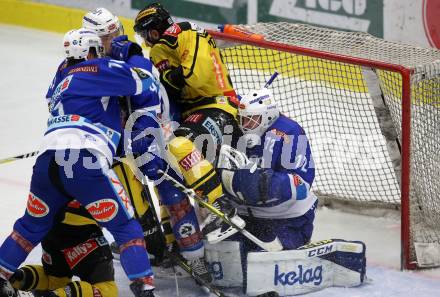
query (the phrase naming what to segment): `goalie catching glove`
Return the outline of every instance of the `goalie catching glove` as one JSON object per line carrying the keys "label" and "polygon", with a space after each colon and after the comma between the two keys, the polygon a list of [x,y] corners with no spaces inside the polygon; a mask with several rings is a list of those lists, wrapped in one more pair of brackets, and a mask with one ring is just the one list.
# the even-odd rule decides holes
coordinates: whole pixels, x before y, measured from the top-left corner
{"label": "goalie catching glove", "polygon": [[[245,154],[229,146],[223,145],[221,148],[218,166],[218,170],[225,190],[240,203],[253,206],[260,206],[264,205],[271,206],[290,199],[301,200],[307,198],[310,187],[299,175],[280,171],[275,171],[269,168],[258,168],[256,163],[249,160]],[[293,185],[288,187],[285,185]]]}

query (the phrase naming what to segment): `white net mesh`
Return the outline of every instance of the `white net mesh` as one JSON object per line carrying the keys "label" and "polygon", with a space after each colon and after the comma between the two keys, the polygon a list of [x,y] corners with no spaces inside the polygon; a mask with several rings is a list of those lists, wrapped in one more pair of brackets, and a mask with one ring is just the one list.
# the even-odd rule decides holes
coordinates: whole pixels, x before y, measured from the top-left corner
{"label": "white net mesh", "polygon": [[[264,36],[265,40],[280,43],[279,49],[268,49],[263,46],[217,41],[222,50],[222,56],[229,69],[234,86],[239,94],[245,94],[252,89],[259,89],[275,70],[281,73],[271,87],[283,113],[299,122],[309,136],[316,165],[316,176],[313,188],[319,197],[355,202],[362,206],[396,207],[400,205],[400,154],[402,111],[402,75],[394,70],[399,67],[413,70],[410,78],[411,96],[411,172],[410,203],[411,261],[416,261],[416,253],[413,247],[413,242],[430,243],[440,243],[440,157],[437,153],[440,149],[440,52],[434,49],[428,49],[384,41],[365,33],[354,33],[337,31],[300,24],[282,23],[262,23],[241,28]],[[313,57],[297,48],[294,53],[282,48],[287,45],[333,53],[329,60],[324,53]],[[432,266],[419,259],[419,266]]]}

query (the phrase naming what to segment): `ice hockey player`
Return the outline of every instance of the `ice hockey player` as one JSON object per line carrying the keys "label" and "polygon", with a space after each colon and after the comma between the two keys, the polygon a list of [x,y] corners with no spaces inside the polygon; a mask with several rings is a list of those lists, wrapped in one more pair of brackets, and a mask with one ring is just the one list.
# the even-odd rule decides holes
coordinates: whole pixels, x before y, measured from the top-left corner
{"label": "ice hockey player", "polygon": [[[187,185],[198,193],[207,197],[209,203],[226,214],[238,225],[244,227],[244,221],[237,215],[236,210],[224,196],[221,182],[214,169],[217,157],[217,151],[223,140],[227,136],[237,139],[241,133],[236,120],[238,101],[227,71],[214,40],[207,32],[196,25],[188,22],[175,23],[170,16],[169,12],[159,3],[152,3],[141,10],[135,20],[134,30],[144,39],[146,45],[151,46],[150,58],[161,73],[161,80],[166,89],[171,101],[179,103],[183,113],[183,121],[168,144],[168,149],[174,160],[174,165],[182,175]],[[221,220],[214,215],[210,215],[202,233],[218,232],[221,226]],[[237,231],[236,229],[228,228],[228,236]]]}
{"label": "ice hockey player", "polygon": [[213,272],[214,284],[227,287],[234,286],[242,286],[250,296],[279,296],[288,296],[315,291],[331,286],[357,286],[363,282],[365,274],[365,245],[360,242],[352,242],[341,240],[327,240],[310,244],[317,203],[317,198],[310,189],[315,175],[315,168],[310,145],[304,129],[295,121],[281,114],[276,105],[271,91],[265,87],[259,90],[253,90],[241,98],[239,113],[239,124],[244,134],[243,142],[239,143],[238,150],[223,145],[220,153],[219,170],[223,185],[232,201],[238,204],[239,215],[245,219],[247,229],[262,241],[269,242],[277,238],[281,241],[284,250],[280,252],[263,251],[252,242],[240,234],[236,234],[226,240],[214,245],[208,245],[206,249],[207,259]]}
{"label": "ice hockey player", "polygon": [[[242,167],[219,169],[224,188],[234,199],[243,202],[238,208],[240,216],[244,218],[248,230],[264,241],[271,241],[277,236],[280,240],[284,249],[295,249],[309,242],[311,238],[317,203],[317,198],[310,189],[315,175],[315,168],[310,146],[308,139],[304,130],[297,122],[281,114],[278,109],[271,90],[266,87],[259,90],[253,90],[240,99],[240,108],[238,113],[239,125],[243,132],[246,146],[244,159],[249,158],[249,162],[241,162]],[[228,156],[234,160],[234,154],[244,154],[233,149],[227,150],[227,146],[223,146],[221,152],[221,160],[228,160]],[[245,239],[247,250],[253,250],[257,248],[252,242]],[[231,167],[226,164],[219,164],[219,167]]]}
{"label": "ice hockey player", "polygon": [[[157,187],[162,204],[167,207],[168,212],[162,212],[162,222],[169,215],[172,227],[172,234],[166,233],[168,247],[173,245],[173,233],[181,254],[196,273],[206,281],[210,282],[211,278],[204,261],[204,247],[200,230],[194,208],[184,194],[167,181],[162,181]],[[150,60],[143,57],[141,47],[128,40],[127,36],[117,34],[123,31],[119,19],[104,8],[99,8],[86,14],[83,19],[83,27],[93,30],[104,40],[109,43],[110,49],[105,51],[113,58],[124,61],[133,66],[142,68],[152,72],[157,71],[151,64]],[[155,257],[160,258],[160,249],[156,243],[159,239],[156,228],[150,225],[151,219],[151,209],[142,197],[141,193],[143,188],[138,181],[132,178],[124,178],[120,176],[120,180],[126,180],[125,186],[132,189],[129,194],[135,208],[135,214],[143,227],[145,236],[153,242],[147,242],[147,247],[149,251],[154,253]],[[176,120],[179,116],[174,105],[169,103],[166,92],[161,92],[165,95],[161,97],[161,126],[167,125],[167,121]],[[152,152],[155,158],[140,168],[153,181],[157,179],[157,168],[166,166],[165,162],[160,158],[162,154],[158,152]],[[151,109],[144,95],[140,94],[130,98],[130,106],[126,106],[125,110],[140,114]],[[143,132],[145,127],[150,127],[155,123],[149,123],[151,118],[140,116],[128,132],[133,139]],[[131,153],[142,155],[148,148],[151,153],[151,138],[145,137],[131,143]],[[133,174],[126,164],[118,164],[114,171],[121,173],[125,172],[124,176]],[[164,230],[170,229],[164,223]]]}
{"label": "ice hockey player", "polygon": [[132,282],[130,288],[137,297],[154,296],[153,274],[149,262],[141,227],[133,217],[133,210],[117,177],[109,167],[113,160],[120,140],[121,131],[120,118],[120,110],[117,100],[104,100],[113,96],[136,95],[144,91],[159,93],[159,82],[156,78],[139,68],[131,67],[126,63],[101,57],[103,53],[102,43],[96,33],[85,29],[79,29],[67,32],[63,41],[67,60],[66,75],[57,86],[50,101],[49,108],[51,115],[48,121],[48,127],[39,150],[40,154],[34,166],[25,214],[15,222],[13,231],[0,247],[0,287],[9,279],[30,252],[43,238],[52,226],[54,217],[63,206],[74,197],[84,206],[98,223],[108,229],[121,247],[121,263],[127,276]]}
{"label": "ice hockey player", "polygon": [[[14,288],[23,291],[35,291],[45,297],[62,297],[66,296],[77,297],[92,297],[96,296],[107,297],[118,297],[118,292],[114,277],[113,257],[109,245],[96,221],[78,201],[74,200],[69,202],[66,208],[60,211],[55,218],[54,226],[44,238],[41,244],[43,250],[42,265],[27,265],[19,268],[10,279]],[[80,280],[72,281],[72,276],[77,276]]]}

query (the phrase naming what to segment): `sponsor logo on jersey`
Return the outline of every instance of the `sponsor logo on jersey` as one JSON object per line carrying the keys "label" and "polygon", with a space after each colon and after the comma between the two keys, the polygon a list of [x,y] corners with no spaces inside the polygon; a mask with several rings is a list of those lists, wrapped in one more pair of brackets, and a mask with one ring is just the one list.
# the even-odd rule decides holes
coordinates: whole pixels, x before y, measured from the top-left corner
{"label": "sponsor logo on jersey", "polygon": [[111,174],[110,172],[110,180],[114,188],[114,189],[125,208],[130,217],[134,215],[134,210],[129,197],[122,184],[113,171]]}
{"label": "sponsor logo on jersey", "polygon": [[194,124],[198,123],[204,118],[203,114],[197,113],[195,113],[190,115],[183,121],[186,123],[192,123]]}
{"label": "sponsor logo on jersey", "polygon": [[182,31],[179,25],[175,23],[167,29],[164,33],[164,34],[169,35],[174,37],[178,37],[176,36],[182,32]]}
{"label": "sponsor logo on jersey", "polygon": [[85,242],[73,247],[65,249],[63,251],[65,258],[68,264],[71,269],[74,267],[88,255],[93,251],[97,249],[99,246],[98,242],[94,239],[90,239]]}
{"label": "sponsor logo on jersey", "polygon": [[285,272],[281,272],[278,264],[276,264],[274,270],[274,285],[276,286],[280,285],[281,286],[292,286],[296,284],[302,285],[303,284],[314,283],[312,284],[316,286],[321,284],[323,277],[322,275],[323,271],[322,265],[305,269],[302,265],[298,265],[297,269],[291,271]]}
{"label": "sponsor logo on jersey", "polygon": [[91,65],[87,66],[82,66],[74,68],[70,70],[69,70],[68,74],[76,73],[80,72],[97,73],[98,71],[98,66],[96,65]]}
{"label": "sponsor logo on jersey", "polygon": [[136,72],[141,79],[145,79],[150,77],[148,73],[147,73],[143,70],[141,68],[133,67],[132,69]]}
{"label": "sponsor logo on jersey", "polygon": [[182,62],[186,60],[188,56],[189,52],[189,50],[185,49],[181,56],[181,60]]}
{"label": "sponsor logo on jersey", "polygon": [[50,265],[54,264],[53,263],[51,255],[44,250],[42,252],[42,260],[46,263]]}
{"label": "sponsor logo on jersey", "polygon": [[95,202],[91,203],[86,206],[86,208],[96,221],[101,222],[107,222],[113,219],[116,215],[118,211],[118,205],[115,200],[109,199],[102,199]]}
{"label": "sponsor logo on jersey", "polygon": [[47,215],[49,211],[49,208],[47,204],[42,200],[36,196],[32,193],[29,193],[27,203],[27,213],[31,216],[39,218]]}
{"label": "sponsor logo on jersey", "polygon": [[295,175],[292,176],[293,182],[295,186],[296,187],[297,187],[303,184],[303,182],[300,176],[299,176],[295,174]]}
{"label": "sponsor logo on jersey", "polygon": [[49,126],[53,124],[63,123],[68,122],[74,122],[79,121],[80,117],[79,115],[61,115],[63,116],[59,116],[53,117],[48,119],[47,124]]}
{"label": "sponsor logo on jersey", "polygon": [[195,150],[190,153],[181,160],[179,162],[180,166],[182,166],[185,171],[188,171],[189,170],[203,159],[203,157],[201,153],[197,150]]}
{"label": "sponsor logo on jersey", "polygon": [[210,55],[213,62],[214,70],[217,83],[218,87],[222,90],[226,89],[226,83],[224,77],[224,75],[222,69],[221,61],[219,61],[215,52],[216,51],[212,51]]}
{"label": "sponsor logo on jersey", "polygon": [[270,130],[270,132],[278,137],[283,138],[283,139],[285,143],[289,143],[290,141],[289,136],[284,132],[274,128],[275,129]]}
{"label": "sponsor logo on jersey", "polygon": [[222,141],[222,134],[218,126],[211,118],[207,118],[202,124],[202,126],[206,128],[213,137],[215,138],[217,145],[220,145]]}
{"label": "sponsor logo on jersey", "polygon": [[162,72],[163,71],[169,68],[170,68],[170,64],[168,59],[166,59],[161,61],[156,64],[155,65],[155,66],[158,70]]}

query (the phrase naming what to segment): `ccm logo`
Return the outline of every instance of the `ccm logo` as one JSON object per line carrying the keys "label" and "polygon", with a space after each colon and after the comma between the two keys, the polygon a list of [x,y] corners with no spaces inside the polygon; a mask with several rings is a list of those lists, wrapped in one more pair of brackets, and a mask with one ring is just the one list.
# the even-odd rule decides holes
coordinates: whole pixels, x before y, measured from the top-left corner
{"label": "ccm logo", "polygon": [[308,257],[313,257],[325,254],[332,252],[333,248],[333,245],[329,245],[327,246],[319,247],[319,248],[311,250],[308,253]]}

